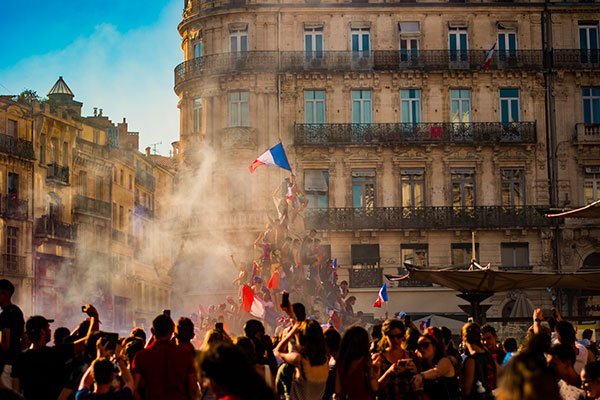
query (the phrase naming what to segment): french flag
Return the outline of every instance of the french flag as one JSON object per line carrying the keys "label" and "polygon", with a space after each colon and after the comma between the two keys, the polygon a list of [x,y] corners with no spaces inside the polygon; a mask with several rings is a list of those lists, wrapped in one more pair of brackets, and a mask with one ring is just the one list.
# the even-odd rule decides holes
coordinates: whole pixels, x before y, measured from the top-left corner
{"label": "french flag", "polygon": [[252,288],[247,285],[243,285],[242,290],[242,304],[245,311],[254,316],[258,318],[264,319],[266,315],[266,309],[264,303],[260,298],[256,296]]}
{"label": "french flag", "polygon": [[388,302],[387,285],[387,283],[383,283],[383,284],[379,291],[377,300],[376,301],[375,300],[374,307],[381,308],[383,302]]}
{"label": "french flag", "polygon": [[278,144],[272,147],[257,158],[249,167],[251,173],[253,173],[259,166],[264,165],[274,165],[287,170],[292,171],[290,166],[284,149],[282,143],[278,143]]}
{"label": "french flag", "polygon": [[488,70],[490,66],[492,61],[495,48],[497,43],[494,43],[494,45],[488,51],[486,55],[486,57],[482,66],[482,70],[485,71],[487,71]]}

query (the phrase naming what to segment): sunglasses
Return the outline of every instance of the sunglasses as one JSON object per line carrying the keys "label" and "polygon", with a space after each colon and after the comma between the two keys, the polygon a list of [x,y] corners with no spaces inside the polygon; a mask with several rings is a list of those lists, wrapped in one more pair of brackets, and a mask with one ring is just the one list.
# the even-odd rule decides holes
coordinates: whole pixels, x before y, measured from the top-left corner
{"label": "sunglasses", "polygon": [[417,344],[418,348],[423,349],[428,349],[431,344],[431,342],[425,341],[421,342],[420,342]]}
{"label": "sunglasses", "polygon": [[400,333],[398,334],[393,335],[389,335],[387,336],[391,339],[400,339],[404,337],[404,335]]}

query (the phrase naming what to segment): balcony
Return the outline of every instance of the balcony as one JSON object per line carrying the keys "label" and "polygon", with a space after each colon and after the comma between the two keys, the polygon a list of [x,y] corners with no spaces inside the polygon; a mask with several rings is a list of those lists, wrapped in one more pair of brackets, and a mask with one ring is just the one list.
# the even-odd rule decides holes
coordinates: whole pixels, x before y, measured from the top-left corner
{"label": "balcony", "polygon": [[579,144],[600,144],[600,123],[589,124],[583,123],[577,123],[576,126],[576,142]]}
{"label": "balcony", "polygon": [[0,134],[0,152],[19,157],[25,159],[31,160],[35,160],[35,156],[32,142],[20,139],[17,139],[11,136],[4,134]]}
{"label": "balcony", "polygon": [[74,195],[74,203],[73,207],[75,212],[80,213],[91,214],[102,218],[111,219],[111,207],[110,203],[92,198],[81,195]]}
{"label": "balcony", "polygon": [[[480,71],[486,58],[487,50],[471,50],[461,51],[439,50],[398,51],[392,50],[376,50],[369,53],[346,51],[307,52],[303,51],[250,51],[242,53],[224,53],[203,56],[180,63],[174,70],[176,86],[190,79],[217,74],[244,72],[344,72],[350,71],[370,72],[433,71],[446,71],[457,70]],[[543,50],[518,50],[514,51],[495,51],[488,70],[540,70],[544,69]]]}
{"label": "balcony", "polygon": [[372,288],[381,287],[383,282],[383,268],[375,266],[354,266],[349,269],[349,283],[350,287],[355,288]]}
{"label": "balcony", "polygon": [[543,216],[543,212],[547,207],[528,206],[524,207],[508,208],[500,206],[483,206],[468,208],[455,208],[447,206],[437,207],[409,208],[405,207],[349,208],[308,209],[305,220],[306,228],[324,231],[389,230],[387,231],[419,229],[447,230],[466,229],[506,229],[554,227],[556,222]]}
{"label": "balcony", "polygon": [[150,173],[144,170],[136,170],[135,179],[135,181],[136,185],[140,185],[148,190],[153,192],[155,189],[155,177]]}
{"label": "balcony", "polygon": [[126,242],[126,234],[123,232],[116,229],[112,229],[112,240],[125,244]]}
{"label": "balcony", "polygon": [[8,194],[0,197],[0,215],[4,218],[9,218],[19,220],[28,220],[28,201],[26,200],[18,199],[16,196]]}
{"label": "balcony", "polygon": [[153,218],[154,216],[154,211],[151,209],[139,203],[135,203],[134,209],[134,213],[139,216],[141,216],[145,218]]}
{"label": "balcony", "polygon": [[221,130],[221,144],[223,148],[240,149],[250,149],[255,150],[257,146],[256,137],[256,129],[249,127],[229,127]]}
{"label": "balcony", "polygon": [[25,277],[27,274],[26,261],[26,257],[14,254],[2,254],[2,266],[0,270],[1,275],[6,276]]}
{"label": "balcony", "polygon": [[517,266],[500,266],[497,268],[501,271],[526,272],[530,272],[533,271],[533,267],[530,265],[519,265]]}
{"label": "balcony", "polygon": [[64,223],[48,216],[49,215],[44,215],[36,220],[35,227],[35,237],[43,237],[57,239],[59,240],[72,241],[76,240],[76,232],[77,228],[76,225]]}
{"label": "balcony", "polygon": [[417,123],[335,124],[294,124],[294,145],[299,146],[347,146],[351,145],[368,146],[389,146],[419,144],[460,144],[464,145],[531,144],[536,143],[536,122],[515,122],[511,123],[491,122],[473,122],[468,124],[440,122]]}
{"label": "balcony", "polygon": [[68,185],[69,183],[69,168],[61,166],[56,163],[51,163],[47,165],[47,180],[53,181]]}
{"label": "balcony", "polygon": [[553,52],[553,68],[558,69],[582,70],[589,69],[596,70],[600,69],[600,50],[596,49],[589,50],[571,49],[555,49]]}
{"label": "balcony", "polygon": [[76,150],[80,152],[94,156],[100,158],[108,158],[109,149],[107,145],[103,145],[86,140],[78,137],[76,140],[77,147]]}

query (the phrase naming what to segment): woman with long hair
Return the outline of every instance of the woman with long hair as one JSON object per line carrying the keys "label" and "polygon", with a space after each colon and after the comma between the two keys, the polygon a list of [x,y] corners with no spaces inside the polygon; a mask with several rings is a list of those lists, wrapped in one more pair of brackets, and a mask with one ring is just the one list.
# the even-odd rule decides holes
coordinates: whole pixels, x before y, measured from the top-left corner
{"label": "woman with long hair", "polygon": [[479,325],[470,321],[462,327],[462,339],[466,352],[467,356],[463,363],[462,380],[461,378],[463,396],[468,400],[493,399],[492,391],[496,388],[497,372],[497,366],[491,354],[486,350],[481,341],[481,330]]}
{"label": "woman with long hair", "polygon": [[414,378],[422,382],[425,394],[431,399],[452,400],[460,399],[460,391],[455,369],[451,361],[446,354],[444,339],[441,330],[434,328],[427,328],[417,341],[417,355],[419,359],[422,372]]}
{"label": "woman with long hair", "polygon": [[348,329],[344,335],[341,344],[336,366],[337,368],[335,391],[337,399],[346,400],[361,400],[374,399],[376,393],[378,388],[378,376],[375,375],[375,371],[371,363],[369,348],[369,336],[367,331],[363,327],[355,326]]}
{"label": "woman with long hair", "polygon": [[[294,326],[278,344],[274,351],[275,355],[281,358],[283,361],[296,367],[295,375],[292,383],[291,392],[291,400],[307,400],[320,399],[324,396],[329,369],[324,335],[321,327],[318,322],[311,320],[306,320],[301,323],[297,321]],[[291,352],[284,352],[290,340],[299,331],[299,350]]]}
{"label": "woman with long hair", "polygon": [[208,380],[209,387],[219,400],[275,400],[275,396],[273,392],[267,385],[265,381],[250,364],[245,356],[240,349],[229,343],[224,342],[214,346],[200,355],[198,366],[200,372],[204,378]]}
{"label": "woman with long hair", "polygon": [[411,383],[412,378],[417,371],[416,365],[413,360],[414,355],[408,351],[403,347],[406,330],[403,322],[397,319],[387,319],[382,326],[382,333],[383,337],[379,346],[380,352],[373,356],[373,365],[378,377],[378,391],[377,398],[380,400],[393,400],[416,399],[417,395]]}

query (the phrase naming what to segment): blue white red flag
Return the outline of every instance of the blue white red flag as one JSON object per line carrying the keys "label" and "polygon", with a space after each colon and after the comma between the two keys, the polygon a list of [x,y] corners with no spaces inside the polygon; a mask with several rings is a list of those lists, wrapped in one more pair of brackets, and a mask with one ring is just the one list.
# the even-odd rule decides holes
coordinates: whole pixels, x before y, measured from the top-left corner
{"label": "blue white red flag", "polygon": [[387,283],[383,283],[383,284],[379,291],[377,300],[375,301],[374,306],[374,307],[381,308],[383,302],[387,302],[388,300],[387,287]]}
{"label": "blue white red flag", "polygon": [[272,147],[257,158],[249,167],[251,173],[253,173],[259,166],[264,165],[274,165],[287,170],[292,171],[290,166],[284,149],[282,143],[278,143],[278,144]]}
{"label": "blue white red flag", "polygon": [[494,45],[488,51],[486,55],[486,57],[482,66],[482,70],[485,71],[487,71],[488,70],[490,66],[492,61],[495,48],[497,43],[494,43]]}

